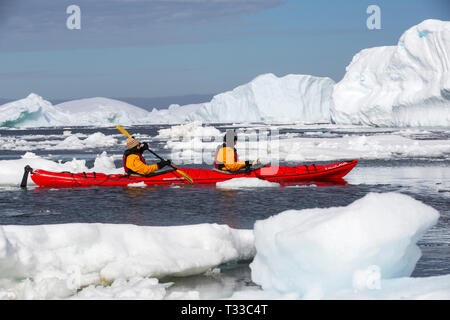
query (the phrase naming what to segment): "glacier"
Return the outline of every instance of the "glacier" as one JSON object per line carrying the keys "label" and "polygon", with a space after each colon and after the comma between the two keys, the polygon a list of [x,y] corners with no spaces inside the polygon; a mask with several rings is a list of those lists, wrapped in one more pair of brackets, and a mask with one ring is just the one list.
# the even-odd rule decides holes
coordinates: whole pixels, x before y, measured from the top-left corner
{"label": "glacier", "polygon": [[399,127],[418,126],[450,126],[450,21],[426,20],[421,23],[407,30],[400,38],[396,46],[388,46],[365,49],[355,55],[347,68],[344,78],[333,87],[333,105],[330,111],[333,122],[341,124],[359,124],[377,126]]}

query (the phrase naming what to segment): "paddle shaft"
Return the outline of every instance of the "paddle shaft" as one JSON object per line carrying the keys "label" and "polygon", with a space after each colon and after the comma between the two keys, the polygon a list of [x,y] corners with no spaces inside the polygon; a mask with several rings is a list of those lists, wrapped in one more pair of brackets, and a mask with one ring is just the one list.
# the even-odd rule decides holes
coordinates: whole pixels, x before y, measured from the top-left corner
{"label": "paddle shaft", "polygon": [[[175,166],[171,164],[169,166],[175,170],[185,178],[189,183],[193,184],[193,182],[192,178],[187,175],[187,174],[180,170]],[[164,159],[160,156],[150,149],[145,149],[147,150],[162,161],[165,161],[165,159]]]}
{"label": "paddle shaft", "polygon": [[[162,161],[165,161],[165,159],[164,159],[160,156],[150,149],[147,149],[147,150]],[[176,170],[177,170],[177,167],[173,166],[175,165],[170,164],[169,166]]]}

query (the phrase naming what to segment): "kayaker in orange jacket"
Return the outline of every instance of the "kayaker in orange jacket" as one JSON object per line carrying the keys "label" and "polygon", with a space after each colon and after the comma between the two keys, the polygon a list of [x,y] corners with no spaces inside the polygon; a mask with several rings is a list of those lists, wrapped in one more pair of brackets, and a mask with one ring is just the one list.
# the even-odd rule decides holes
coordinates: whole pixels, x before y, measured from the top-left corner
{"label": "kayaker in orange jacket", "polygon": [[237,151],[235,147],[237,140],[237,136],[234,130],[228,130],[224,137],[224,141],[222,145],[218,146],[215,157],[215,167],[220,170],[235,172],[243,168],[250,169],[251,165],[249,161],[239,161]]}
{"label": "kayaker in orange jacket", "polygon": [[125,172],[128,174],[148,175],[165,166],[171,164],[171,160],[163,160],[155,164],[147,165],[145,159],[142,154],[146,150],[148,149],[148,143],[141,143],[137,140],[129,137],[126,141],[127,148],[123,156],[123,164]]}

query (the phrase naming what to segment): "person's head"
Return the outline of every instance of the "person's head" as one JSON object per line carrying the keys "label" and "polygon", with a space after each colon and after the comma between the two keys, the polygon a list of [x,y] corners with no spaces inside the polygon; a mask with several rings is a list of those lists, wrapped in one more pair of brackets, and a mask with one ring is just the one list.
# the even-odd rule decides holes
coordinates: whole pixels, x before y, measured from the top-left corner
{"label": "person's head", "polygon": [[235,145],[237,141],[237,135],[235,131],[236,130],[227,130],[227,131],[224,137],[224,143],[229,146],[231,145]]}
{"label": "person's head", "polygon": [[140,142],[137,140],[133,138],[127,138],[126,143],[127,150],[130,150],[134,148],[139,149],[140,147]]}

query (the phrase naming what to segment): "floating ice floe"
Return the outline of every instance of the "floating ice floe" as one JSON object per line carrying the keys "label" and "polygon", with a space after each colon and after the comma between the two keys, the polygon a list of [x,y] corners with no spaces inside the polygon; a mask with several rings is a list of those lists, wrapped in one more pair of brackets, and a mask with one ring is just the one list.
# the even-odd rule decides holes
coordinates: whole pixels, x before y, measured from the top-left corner
{"label": "floating ice floe", "polygon": [[409,277],[422,253],[416,243],[425,232],[437,222],[439,215],[435,209],[406,195],[395,193],[378,194],[371,193],[345,207],[321,209],[289,210],[267,219],[256,222],[254,227],[256,255],[250,266],[252,271],[252,280],[261,286],[265,290],[271,290],[283,294],[295,292],[302,298],[323,298],[332,293],[342,290],[383,290],[381,280],[396,278]]}
{"label": "floating ice floe", "polygon": [[66,150],[71,149],[87,149],[103,147],[109,147],[117,145],[118,143],[117,139],[116,139],[111,136],[107,136],[101,132],[97,132],[90,135],[84,139],[80,139],[75,135],[70,135],[62,141],[61,141],[51,148],[59,150],[60,149]]}
{"label": "floating ice floe", "polygon": [[[450,140],[437,138],[416,140],[408,136],[404,136],[403,132],[395,133],[378,133],[369,132],[369,134],[358,134],[328,137],[311,137],[307,135],[303,137],[286,134],[264,140],[249,140],[245,135],[241,135],[236,145],[240,160],[249,160],[260,158],[261,162],[277,164],[281,161],[301,162],[306,161],[331,161],[339,159],[370,159],[415,158],[440,159],[450,156]],[[180,141],[170,140],[166,142],[165,149],[170,149],[170,158],[183,164],[200,163],[213,164],[215,151],[221,141],[204,141],[197,137]]]}
{"label": "floating ice floe", "polygon": [[276,187],[280,187],[279,183],[272,182],[255,178],[250,178],[242,177],[240,178],[233,178],[229,180],[221,182],[216,183],[216,188],[229,189],[252,188],[259,188]]}
{"label": "floating ice floe", "polygon": [[207,289],[200,287],[190,290],[171,288],[172,283],[158,280],[165,276],[181,276],[221,273],[217,266],[227,262],[254,259],[250,266],[253,281],[262,286],[262,290],[255,286],[242,290],[226,289],[231,299],[449,299],[450,275],[419,278],[409,277],[421,253],[415,242],[437,221],[439,214],[432,208],[408,196],[396,193],[378,194],[372,193],[346,207],[286,211],[265,220],[257,221],[254,230],[237,230],[224,225],[205,224],[170,227],[148,227],[131,225],[91,224],[73,224],[26,226],[0,226],[0,299],[198,299],[209,294],[202,290],[217,290],[217,285]]}
{"label": "floating ice floe", "polygon": [[220,136],[221,134],[220,130],[216,129],[215,127],[209,126],[203,126],[201,121],[195,121],[188,123],[174,126],[164,129],[160,129],[156,138],[162,138],[170,140],[184,140],[188,139],[205,137],[210,138]]}
{"label": "floating ice floe", "polygon": [[131,183],[126,186],[129,187],[138,187],[136,188],[143,187],[147,187],[147,183],[146,185],[145,182],[141,181],[143,182]]}
{"label": "floating ice floe", "polygon": [[76,297],[77,290],[84,289],[78,297],[121,297],[162,298],[166,285],[158,285],[158,280],[151,278],[159,278],[170,275],[185,276],[204,273],[211,268],[226,262],[251,259],[254,255],[253,234],[251,230],[237,230],[224,225],[206,224],[166,227],[147,227],[131,225],[101,224],[60,224],[55,225],[21,226],[0,226],[0,298],[21,299],[42,299]]}

